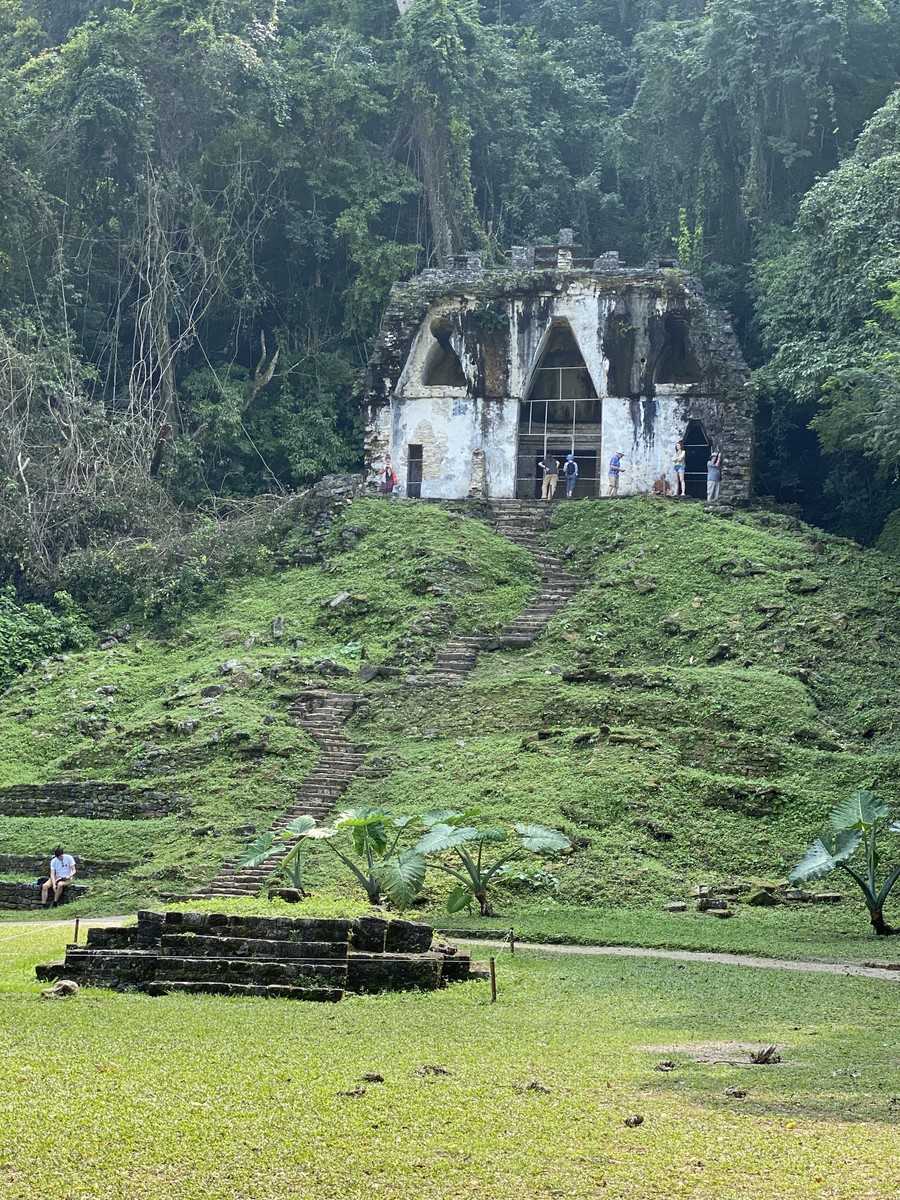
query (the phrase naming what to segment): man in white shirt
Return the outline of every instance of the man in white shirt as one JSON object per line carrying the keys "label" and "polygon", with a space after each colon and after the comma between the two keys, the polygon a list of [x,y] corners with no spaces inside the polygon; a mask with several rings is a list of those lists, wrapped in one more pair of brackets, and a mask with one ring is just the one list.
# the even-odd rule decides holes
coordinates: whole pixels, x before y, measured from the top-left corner
{"label": "man in white shirt", "polygon": [[[66,853],[62,847],[57,847],[50,863],[50,875],[43,885],[41,895],[42,907],[55,907],[64,891],[73,881],[76,871],[76,866],[74,857]],[[49,898],[51,890],[53,894],[52,902]]]}

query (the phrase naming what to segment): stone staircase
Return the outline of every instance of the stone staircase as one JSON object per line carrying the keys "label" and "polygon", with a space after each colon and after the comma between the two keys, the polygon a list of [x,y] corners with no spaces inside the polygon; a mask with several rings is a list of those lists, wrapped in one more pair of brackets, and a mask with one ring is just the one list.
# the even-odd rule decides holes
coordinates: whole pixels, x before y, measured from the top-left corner
{"label": "stone staircase", "polygon": [[541,588],[520,614],[494,637],[461,636],[450,639],[439,653],[432,671],[421,679],[421,683],[458,686],[476,665],[478,652],[510,648],[524,648],[533,644],[549,622],[569,601],[581,585],[579,580],[566,570],[561,559],[539,542],[549,526],[552,506],[546,502],[530,500],[496,500],[489,504],[489,519],[495,532],[530,552],[537,562],[541,573]]}
{"label": "stone staircase", "polygon": [[[364,755],[341,733],[341,727],[365,697],[358,694],[330,692],[316,689],[303,691],[293,697],[289,713],[298,725],[310,733],[322,750],[322,755],[299,788],[294,806],[274,824],[273,829],[278,833],[300,816],[309,816],[321,823],[333,809],[364,761]],[[292,846],[286,843],[284,849],[274,854],[258,867],[236,870],[236,858],[226,864],[208,889],[191,895],[194,900],[258,895]]]}
{"label": "stone staircase", "polygon": [[[550,620],[567,604],[581,584],[578,579],[566,570],[561,559],[539,542],[550,523],[551,505],[540,501],[518,500],[490,501],[486,517],[495,532],[532,553],[542,573],[540,589],[514,620],[493,636],[462,636],[451,638],[438,653],[434,667],[428,674],[408,680],[414,684],[459,686],[476,665],[478,652],[531,646],[540,635]],[[300,726],[309,732],[323,751],[321,759],[304,780],[293,808],[281,817],[273,828],[278,832],[299,816],[308,815],[323,823],[363,765],[364,754],[341,733],[341,727],[366,696],[309,689],[295,695],[289,713]],[[236,858],[226,865],[207,890],[193,895],[195,899],[255,896],[261,891],[291,847],[287,845],[258,868],[235,869]]]}

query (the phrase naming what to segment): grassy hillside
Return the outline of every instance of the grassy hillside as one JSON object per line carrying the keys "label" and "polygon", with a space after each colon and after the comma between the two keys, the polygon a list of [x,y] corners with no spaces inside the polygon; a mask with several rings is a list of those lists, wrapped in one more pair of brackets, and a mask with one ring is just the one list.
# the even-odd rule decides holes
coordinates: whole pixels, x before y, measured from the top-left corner
{"label": "grassy hillside", "polygon": [[[559,904],[638,904],[680,897],[699,881],[782,879],[831,805],[853,788],[868,786],[897,801],[898,738],[892,700],[900,624],[900,573],[892,560],[771,513],[710,516],[699,506],[640,499],[617,503],[559,505],[549,539],[587,584],[531,652],[484,656],[468,687],[438,706],[428,694],[402,692],[360,720],[361,736],[374,743],[390,774],[385,781],[356,781],[351,797],[362,804],[387,790],[400,808],[477,804],[491,817],[530,818],[562,826],[575,840],[579,853],[557,869]],[[527,904],[533,890],[526,879],[511,884],[515,905]]]}
{"label": "grassy hillside", "polygon": [[[485,526],[429,507],[360,500],[329,530],[323,563],[244,581],[227,589],[216,607],[192,618],[167,643],[136,634],[107,649],[59,656],[44,662],[7,690],[0,705],[0,786],[61,779],[122,781],[177,797],[184,811],[163,820],[123,821],[0,817],[0,847],[5,854],[42,854],[61,840],[78,855],[136,862],[130,877],[98,882],[94,892],[109,897],[177,890],[207,880],[243,842],[236,830],[251,823],[263,827],[292,804],[296,788],[319,754],[313,741],[287,717],[289,698],[305,685],[358,689],[357,671],[363,663],[426,663],[452,632],[491,631],[518,612],[537,580],[531,556],[490,533]],[[201,838],[191,832],[212,826],[216,833]],[[272,632],[276,617],[284,621],[279,637]]]}
{"label": "grassy hillside", "polygon": [[[556,915],[606,905],[642,907],[685,896],[700,881],[782,879],[833,802],[862,785],[898,801],[898,741],[892,697],[900,637],[900,563],[774,513],[707,515],[700,506],[648,499],[557,505],[549,540],[586,585],[531,650],[487,653],[462,688],[409,688],[398,677],[361,686],[354,676],[362,661],[398,663],[427,658],[453,632],[496,629],[518,611],[537,584],[531,558],[469,518],[426,505],[357,501],[330,531],[325,563],[238,585],[167,645],[142,639],[44,664],[3,697],[1,783],[60,777],[134,780],[186,796],[189,813],[149,822],[57,822],[1,818],[0,839],[10,852],[40,852],[58,836],[75,849],[96,840],[92,856],[137,857],[140,890],[181,890],[208,877],[245,839],[234,831],[249,822],[260,827],[289,806],[295,785],[315,759],[316,748],[285,716],[289,693],[309,682],[368,690],[374,697],[347,730],[367,747],[372,773],[357,778],[341,805],[390,803],[399,812],[475,804],[488,818],[544,821],[567,831],[578,851],[537,888],[528,871],[502,885],[503,913],[544,912],[548,930],[561,927]],[[310,856],[310,878],[318,887],[340,886],[332,855],[321,849]],[[222,837],[192,838],[190,829],[211,823]],[[443,886],[430,878],[426,895],[438,910]],[[319,675],[325,659],[352,674]],[[282,638],[272,638],[272,621],[284,617]]]}

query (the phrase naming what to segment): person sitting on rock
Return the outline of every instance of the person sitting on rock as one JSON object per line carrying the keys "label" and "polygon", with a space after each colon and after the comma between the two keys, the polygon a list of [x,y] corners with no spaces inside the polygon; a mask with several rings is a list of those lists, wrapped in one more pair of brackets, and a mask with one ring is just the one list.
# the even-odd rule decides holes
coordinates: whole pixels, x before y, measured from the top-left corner
{"label": "person sitting on rock", "polygon": [[655,480],[652,486],[652,491],[654,495],[661,496],[669,496],[672,492],[671,486],[664,472]]}
{"label": "person sitting on rock", "polygon": [[[71,885],[76,873],[76,864],[73,856],[65,852],[63,847],[57,847],[50,862],[50,876],[42,885],[41,900],[43,907],[55,907],[59,902],[66,888]],[[54,895],[50,900],[51,891]]]}

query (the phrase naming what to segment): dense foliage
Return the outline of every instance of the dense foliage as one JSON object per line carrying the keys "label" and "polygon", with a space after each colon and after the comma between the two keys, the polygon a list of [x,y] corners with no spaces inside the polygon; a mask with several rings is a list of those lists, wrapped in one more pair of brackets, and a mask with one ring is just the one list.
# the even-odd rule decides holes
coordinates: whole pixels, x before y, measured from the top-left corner
{"label": "dense foliage", "polygon": [[[539,239],[571,224],[591,250],[617,248],[632,261],[675,251],[699,272],[714,298],[735,310],[750,358],[770,357],[761,485],[835,525],[868,537],[888,506],[895,441],[880,406],[896,375],[891,293],[896,103],[888,98],[900,65],[900,0],[540,0],[419,0],[402,16],[395,0],[0,0],[0,571],[26,595],[50,597],[70,556],[182,535],[192,513],[211,499],[290,489],[359,462],[360,414],[352,398],[391,280],[474,244],[495,260],[510,243]],[[829,402],[818,423],[825,450],[840,456],[829,494],[817,454],[797,454],[797,442],[823,396]],[[796,273],[810,303],[796,304],[785,280]],[[833,254],[818,243],[821,221],[833,230]],[[790,328],[807,322],[796,357]],[[759,262],[756,292],[749,287],[753,258]],[[835,372],[815,361],[823,347]]]}

